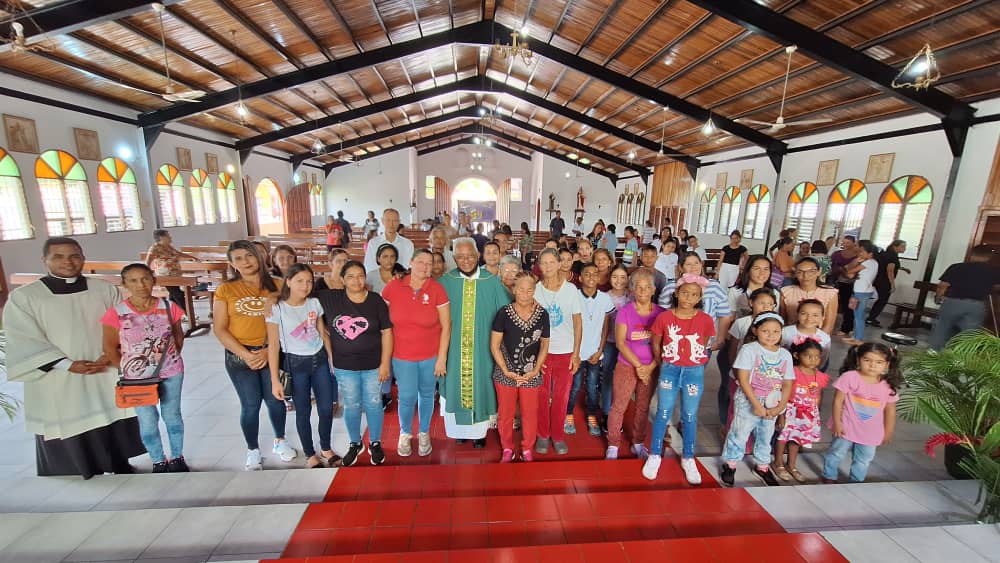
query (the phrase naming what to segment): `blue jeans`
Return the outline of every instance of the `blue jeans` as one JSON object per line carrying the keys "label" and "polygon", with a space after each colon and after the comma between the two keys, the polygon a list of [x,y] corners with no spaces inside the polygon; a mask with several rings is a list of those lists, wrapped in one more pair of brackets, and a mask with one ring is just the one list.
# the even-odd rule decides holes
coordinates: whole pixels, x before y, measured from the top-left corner
{"label": "blue jeans", "polygon": [[295,405],[296,427],[305,455],[311,457],[316,454],[312,437],[311,416],[312,407],[311,393],[315,395],[318,418],[320,447],[322,451],[331,451],[331,436],[333,415],[334,383],[325,349],[322,349],[311,357],[285,353],[286,368],[292,377],[293,399]]}
{"label": "blue jeans", "polygon": [[823,477],[835,481],[838,477],[838,469],[847,452],[853,448],[852,461],[849,476],[851,482],[861,482],[865,480],[869,465],[876,455],[877,446],[858,444],[841,437],[835,437],[825,455],[824,462]]}
{"label": "blue jeans", "polygon": [[601,412],[601,399],[600,395],[601,373],[602,365],[600,361],[596,364],[592,364],[585,360],[582,360],[580,366],[574,375],[567,408],[567,415],[573,415],[577,395],[585,380],[587,389],[586,406],[587,414],[595,416]]}
{"label": "blue jeans", "polygon": [[412,423],[415,409],[419,406],[419,432],[428,433],[433,413],[436,384],[436,378],[434,374],[434,368],[437,358],[433,357],[422,361],[409,361],[392,358],[392,369],[396,376],[398,391],[398,411],[401,433],[412,435]]}
{"label": "blue jeans", "polygon": [[934,350],[940,350],[944,348],[950,338],[963,331],[974,329],[982,326],[987,310],[987,305],[983,300],[949,298],[945,299],[938,311],[938,316],[933,325],[930,338],[930,348]]}
{"label": "blue jeans", "polygon": [[361,443],[361,422],[362,408],[367,417],[371,442],[381,441],[381,433],[384,413],[381,398],[381,383],[378,378],[378,369],[366,370],[355,370],[335,369],[335,375],[340,387],[340,394],[344,407],[344,418],[351,443]]}
{"label": "blue jeans", "polygon": [[[752,432],[755,436],[753,454],[754,460],[758,465],[765,466],[771,464],[771,439],[774,431],[776,418],[770,419],[754,415],[751,403],[740,388],[736,394],[734,400],[734,411],[732,424],[726,437],[722,459],[727,462],[736,462],[743,459],[748,438]],[[759,396],[758,400],[762,405],[765,399]]]}
{"label": "blue jeans", "polygon": [[181,413],[181,397],[183,377],[183,373],[165,379],[158,384],[159,400],[159,409],[157,405],[136,407],[135,411],[138,419],[141,440],[154,463],[162,463],[166,461],[159,426],[159,421],[161,417],[167,430],[172,458],[176,459],[183,456],[183,441],[184,425]]}
{"label": "blue jeans", "polygon": [[678,391],[681,391],[681,412],[680,419],[684,429],[682,458],[694,458],[697,429],[697,413],[704,387],[704,365],[692,367],[680,366],[664,363],[661,367],[657,389],[658,409],[653,425],[651,440],[651,454],[662,455],[664,437],[672,415]]}
{"label": "blue jeans", "polygon": [[250,369],[243,360],[227,350],[225,354],[225,367],[239,398],[241,407],[240,424],[248,449],[253,450],[259,448],[259,414],[261,403],[265,404],[275,437],[281,439],[285,437],[286,408],[283,402],[276,399],[271,392],[271,378],[269,369],[266,365],[260,369]]}
{"label": "blue jeans", "polygon": [[601,364],[601,381],[600,385],[601,395],[601,408],[606,418],[609,416],[613,398],[613,385],[615,367],[617,363],[619,354],[616,344],[611,342],[606,342],[604,348],[604,355]]}
{"label": "blue jeans", "polygon": [[873,292],[863,293],[854,292],[853,296],[858,302],[856,307],[853,312],[854,324],[854,338],[858,340],[864,340],[866,310],[868,302],[873,296]]}
{"label": "blue jeans", "polygon": [[729,346],[736,345],[728,342],[718,351],[717,358],[717,363],[720,373],[720,382],[717,395],[718,412],[720,423],[724,429],[728,421],[728,413],[730,405],[730,398],[729,389],[731,365],[729,350]]}

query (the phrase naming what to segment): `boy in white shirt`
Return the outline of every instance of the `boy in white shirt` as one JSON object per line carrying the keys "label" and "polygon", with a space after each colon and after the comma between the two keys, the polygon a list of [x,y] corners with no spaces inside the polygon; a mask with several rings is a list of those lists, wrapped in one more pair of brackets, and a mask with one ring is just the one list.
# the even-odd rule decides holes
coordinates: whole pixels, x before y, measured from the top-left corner
{"label": "boy in white shirt", "polygon": [[575,374],[568,401],[564,430],[566,434],[575,434],[574,409],[578,393],[585,380],[587,391],[586,403],[588,432],[593,436],[601,436],[599,416],[602,411],[600,383],[601,375],[601,359],[603,355],[603,343],[607,340],[610,316],[616,309],[608,293],[597,290],[598,280],[597,266],[590,262],[582,267],[580,275],[580,290],[582,321],[582,335],[580,349],[581,363]]}

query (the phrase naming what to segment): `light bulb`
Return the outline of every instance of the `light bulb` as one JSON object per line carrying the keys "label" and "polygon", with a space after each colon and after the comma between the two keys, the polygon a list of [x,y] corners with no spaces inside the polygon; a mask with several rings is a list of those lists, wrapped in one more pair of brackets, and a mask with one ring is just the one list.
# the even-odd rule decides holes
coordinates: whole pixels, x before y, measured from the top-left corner
{"label": "light bulb", "polygon": [[226,166],[226,169],[229,174],[231,174],[235,173],[235,167],[231,164],[230,164]]}
{"label": "light bulb", "polygon": [[926,57],[921,57],[911,66],[910,70],[910,74],[916,75],[923,74],[928,68],[928,63]]}
{"label": "light bulb", "polygon": [[481,139],[478,137],[474,137],[473,140],[474,144],[478,144],[477,145],[481,144]]}
{"label": "light bulb", "polygon": [[579,156],[575,153],[570,153],[566,156],[571,160],[576,160],[578,157]]}
{"label": "light bulb", "polygon": [[590,163],[590,160],[587,158],[583,158],[579,160],[580,165],[581,164],[586,165]]}
{"label": "light bulb", "polygon": [[481,106],[478,110],[478,114],[483,117],[486,113],[486,109],[482,107]]}
{"label": "light bulb", "polygon": [[123,160],[129,160],[133,157],[133,153],[130,147],[126,146],[121,146],[118,150],[118,156]]}
{"label": "light bulb", "polygon": [[316,139],[313,144],[312,146],[313,152],[318,153],[322,151],[323,147],[323,146],[322,142],[318,139]]}
{"label": "light bulb", "polygon": [[633,149],[632,151],[629,151],[628,156],[627,154],[629,160],[632,160],[636,158],[636,153]]}
{"label": "light bulb", "polygon": [[525,25],[520,28],[520,33],[521,37],[526,38],[528,37],[528,27]]}
{"label": "light bulb", "polygon": [[567,179],[571,177],[571,173],[568,171],[564,174]]}
{"label": "light bulb", "polygon": [[716,130],[714,123],[710,117],[706,122],[702,128],[702,133],[707,136],[712,135]]}
{"label": "light bulb", "polygon": [[296,172],[293,176],[293,180],[296,184],[297,183],[300,181],[300,175],[297,173]]}
{"label": "light bulb", "polygon": [[493,143],[492,140],[488,139],[485,142],[486,146],[491,147]]}
{"label": "light bulb", "polygon": [[475,170],[475,165],[471,164],[469,166],[470,170]]}
{"label": "light bulb", "polygon": [[240,117],[246,117],[249,113],[248,109],[246,107],[243,103],[239,103],[236,109]]}

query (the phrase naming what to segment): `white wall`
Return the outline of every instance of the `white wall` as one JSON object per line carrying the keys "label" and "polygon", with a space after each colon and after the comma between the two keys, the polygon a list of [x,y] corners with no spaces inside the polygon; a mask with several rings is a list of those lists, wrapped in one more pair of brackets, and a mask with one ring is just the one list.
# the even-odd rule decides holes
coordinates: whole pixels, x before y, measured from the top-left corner
{"label": "white wall", "polygon": [[383,210],[388,207],[396,208],[400,212],[401,220],[409,224],[409,186],[410,178],[409,165],[410,159],[408,153],[413,149],[406,149],[360,161],[333,169],[325,181],[323,193],[327,214],[335,214],[339,210],[343,210],[345,219],[355,224],[363,224],[368,210],[372,210],[380,221]]}
{"label": "white wall", "polygon": [[[607,177],[592,173],[581,167],[543,155],[541,230],[547,230],[550,216],[545,211],[549,205],[549,194],[555,194],[556,208],[562,210],[562,215],[567,225],[567,232],[574,221],[574,210],[576,206],[577,192],[582,186],[585,197],[585,206],[584,223],[588,232],[599,219],[604,220],[605,224],[616,223],[618,190]],[[618,225],[618,235],[623,236],[624,225]],[[571,177],[566,177],[567,171]]]}

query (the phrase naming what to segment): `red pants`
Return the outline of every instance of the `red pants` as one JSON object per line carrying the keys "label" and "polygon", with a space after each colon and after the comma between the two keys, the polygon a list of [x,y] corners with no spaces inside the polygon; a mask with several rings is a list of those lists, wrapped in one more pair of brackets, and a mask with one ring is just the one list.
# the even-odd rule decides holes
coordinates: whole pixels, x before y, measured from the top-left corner
{"label": "red pants", "polygon": [[513,387],[495,383],[498,406],[498,430],[502,448],[516,451],[513,433],[513,421],[519,402],[521,407],[521,428],[522,432],[521,451],[533,448],[536,437],[539,388]]}
{"label": "red pants", "polygon": [[554,441],[563,441],[565,437],[563,428],[566,414],[566,409],[573,380],[573,374],[570,370],[570,360],[573,354],[553,354],[549,353],[542,367],[543,381],[538,399],[538,413],[537,436],[544,439],[550,438]]}
{"label": "red pants", "polygon": [[642,382],[636,374],[635,368],[627,363],[620,362],[616,365],[613,377],[613,401],[607,424],[608,428],[608,446],[619,447],[622,437],[622,427],[624,415],[634,391],[635,395],[635,406],[631,432],[633,444],[645,443],[648,426],[648,416],[650,400],[654,388],[653,383],[657,381],[658,373],[651,373],[649,385]]}

